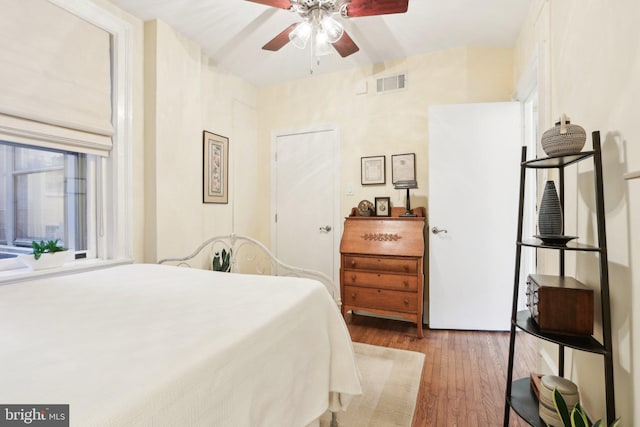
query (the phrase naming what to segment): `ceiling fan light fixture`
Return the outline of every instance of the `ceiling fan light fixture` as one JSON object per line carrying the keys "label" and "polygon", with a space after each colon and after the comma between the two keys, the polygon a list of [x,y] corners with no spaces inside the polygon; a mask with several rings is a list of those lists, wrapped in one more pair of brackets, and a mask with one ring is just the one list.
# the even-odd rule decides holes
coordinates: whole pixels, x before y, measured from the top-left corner
{"label": "ceiling fan light fixture", "polygon": [[305,49],[306,46],[311,36],[312,31],[312,27],[310,23],[305,21],[296,26],[294,30],[289,33],[289,38],[293,45],[300,49]]}
{"label": "ceiling fan light fixture", "polygon": [[[293,24],[286,28],[261,48],[264,50],[277,51],[290,42],[300,49],[304,49],[311,44],[310,55],[313,64],[313,58],[320,52],[325,52],[328,45],[332,47],[343,59],[359,51],[358,46],[335,17],[349,18],[404,13],[408,11],[409,0],[245,0],[252,2],[290,11],[298,15],[303,22]],[[326,35],[327,41],[322,40]]]}
{"label": "ceiling fan light fixture", "polygon": [[344,30],[341,24],[330,16],[324,16],[321,21],[321,30],[326,34],[328,43],[334,43],[338,41],[342,37]]}
{"label": "ceiling fan light fixture", "polygon": [[315,56],[324,56],[332,54],[334,51],[329,41],[327,35],[323,31],[319,31],[316,36],[315,41]]}

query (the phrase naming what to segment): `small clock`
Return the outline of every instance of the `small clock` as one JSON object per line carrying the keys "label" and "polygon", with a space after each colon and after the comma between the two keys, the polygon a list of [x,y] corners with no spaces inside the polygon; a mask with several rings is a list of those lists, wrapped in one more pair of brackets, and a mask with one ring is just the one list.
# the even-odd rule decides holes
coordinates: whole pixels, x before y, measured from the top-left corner
{"label": "small clock", "polygon": [[371,214],[372,209],[374,205],[370,201],[366,200],[361,200],[363,201],[360,201],[357,208],[359,217],[360,216],[370,216]]}

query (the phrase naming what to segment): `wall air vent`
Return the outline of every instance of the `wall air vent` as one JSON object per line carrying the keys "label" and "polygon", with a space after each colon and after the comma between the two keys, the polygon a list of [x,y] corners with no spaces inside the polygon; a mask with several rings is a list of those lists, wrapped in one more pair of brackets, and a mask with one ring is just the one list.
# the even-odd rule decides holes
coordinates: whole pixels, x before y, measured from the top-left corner
{"label": "wall air vent", "polygon": [[376,86],[377,88],[376,92],[379,94],[382,93],[395,92],[407,89],[407,76],[406,72],[401,74],[378,78]]}

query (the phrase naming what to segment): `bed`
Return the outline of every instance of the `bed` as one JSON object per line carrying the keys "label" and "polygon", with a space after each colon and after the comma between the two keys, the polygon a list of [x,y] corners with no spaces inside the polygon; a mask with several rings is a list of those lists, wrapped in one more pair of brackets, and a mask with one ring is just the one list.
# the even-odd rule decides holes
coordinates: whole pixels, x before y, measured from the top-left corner
{"label": "bed", "polygon": [[132,264],[93,271],[0,286],[0,404],[69,404],[71,426],[85,427],[100,426],[283,426],[302,427],[315,422],[326,410],[337,411],[345,409],[351,397],[362,393],[349,334],[335,302],[326,286],[317,280],[301,277],[259,276],[254,274],[228,273],[154,264]]}

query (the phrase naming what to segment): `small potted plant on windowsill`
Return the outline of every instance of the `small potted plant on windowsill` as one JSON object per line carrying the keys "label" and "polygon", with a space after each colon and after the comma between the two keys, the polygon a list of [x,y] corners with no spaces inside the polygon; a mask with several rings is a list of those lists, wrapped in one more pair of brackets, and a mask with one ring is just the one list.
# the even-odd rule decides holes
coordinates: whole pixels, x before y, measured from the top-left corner
{"label": "small potted plant on windowsill", "polygon": [[36,242],[38,241],[32,241],[33,254],[27,254],[19,255],[18,257],[22,263],[32,270],[39,270],[58,267],[62,266],[67,261],[69,254],[68,249],[58,244],[59,239],[54,240]]}

